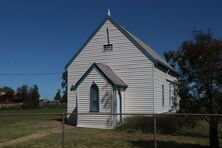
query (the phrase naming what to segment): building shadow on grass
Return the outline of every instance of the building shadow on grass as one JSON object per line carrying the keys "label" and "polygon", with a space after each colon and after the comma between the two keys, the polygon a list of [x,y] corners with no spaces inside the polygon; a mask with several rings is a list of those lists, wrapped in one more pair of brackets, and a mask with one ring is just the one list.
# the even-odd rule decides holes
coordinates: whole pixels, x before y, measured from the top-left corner
{"label": "building shadow on grass", "polygon": [[66,120],[66,124],[72,125],[75,126],[77,125],[77,117],[78,117],[77,113],[77,109],[76,107],[70,115],[69,114]]}
{"label": "building shadow on grass", "polygon": [[[65,113],[64,120],[65,124],[69,125],[76,126],[77,122],[77,116],[76,112],[77,112],[75,108],[72,113],[67,115]],[[53,119],[54,120],[59,122],[63,122],[62,115],[61,117]]]}
{"label": "building shadow on grass", "polygon": [[[183,143],[185,144],[179,143],[178,143],[171,141],[167,142],[161,141],[157,141],[157,147],[160,148],[208,148],[208,146],[204,146],[196,144],[189,144]],[[135,147],[139,147],[143,148],[152,147],[150,148],[154,147],[154,141],[148,141],[139,140],[135,141],[130,141]]]}

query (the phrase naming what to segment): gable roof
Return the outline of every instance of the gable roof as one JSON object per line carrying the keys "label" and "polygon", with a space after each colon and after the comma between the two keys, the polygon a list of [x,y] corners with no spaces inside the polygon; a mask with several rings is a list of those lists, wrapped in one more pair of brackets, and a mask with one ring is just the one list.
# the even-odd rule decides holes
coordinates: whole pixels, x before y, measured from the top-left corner
{"label": "gable roof", "polygon": [[77,82],[74,86],[74,89],[77,89],[79,85],[88,75],[95,67],[114,87],[121,88],[125,88],[123,89],[127,88],[127,86],[113,71],[109,66],[99,63],[93,63],[90,67]]}
{"label": "gable roof", "polygon": [[108,20],[123,34],[139,49],[143,52],[145,56],[146,56],[156,64],[159,64],[164,67],[170,70],[174,73],[178,75],[178,74],[175,69],[170,66],[157,52],[148,45],[146,44],[141,40],[126,29],[117,23],[111,16],[107,15],[100,25],[97,28],[90,36],[87,41],[83,44],[79,51],[75,54],[65,67],[66,70],[72,62],[84,48],[89,42],[92,38],[105,23]]}

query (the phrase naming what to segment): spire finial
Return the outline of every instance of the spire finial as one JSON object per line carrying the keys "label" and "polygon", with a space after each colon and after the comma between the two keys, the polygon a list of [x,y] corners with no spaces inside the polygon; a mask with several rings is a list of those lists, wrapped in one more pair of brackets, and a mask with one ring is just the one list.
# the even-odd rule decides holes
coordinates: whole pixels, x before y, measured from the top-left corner
{"label": "spire finial", "polygon": [[111,13],[109,8],[108,11],[107,15],[110,16],[111,16]]}

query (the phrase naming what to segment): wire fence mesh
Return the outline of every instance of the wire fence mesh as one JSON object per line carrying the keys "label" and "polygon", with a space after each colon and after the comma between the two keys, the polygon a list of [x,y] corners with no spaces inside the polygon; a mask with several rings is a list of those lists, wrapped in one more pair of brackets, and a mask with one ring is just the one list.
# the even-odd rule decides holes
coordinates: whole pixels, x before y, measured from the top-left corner
{"label": "wire fence mesh", "polygon": [[65,148],[76,147],[155,147],[162,147],[167,148],[177,147],[184,148],[197,147],[199,148],[210,147],[210,128],[213,126],[209,124],[211,120],[217,123],[213,124],[217,129],[217,134],[220,146],[222,146],[222,115],[205,115],[201,114],[197,115],[189,114],[112,114],[106,113],[102,114],[96,113],[63,114],[52,114],[54,113],[46,114],[33,114],[0,114],[0,147],[12,148],[41,147]]}

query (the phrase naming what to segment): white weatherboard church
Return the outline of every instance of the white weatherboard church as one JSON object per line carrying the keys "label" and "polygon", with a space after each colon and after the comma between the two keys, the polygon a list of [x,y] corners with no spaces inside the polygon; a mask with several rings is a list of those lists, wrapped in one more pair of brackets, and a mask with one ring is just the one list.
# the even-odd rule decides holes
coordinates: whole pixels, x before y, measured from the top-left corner
{"label": "white weatherboard church", "polygon": [[66,66],[66,68],[68,75],[68,113],[79,113],[79,115],[70,115],[67,121],[75,123],[79,127],[90,127],[111,128],[121,121],[121,116],[111,115],[102,115],[90,114],[84,115],[81,113],[156,113],[169,112],[172,105],[171,97],[174,95],[173,90],[172,83],[176,81],[178,74],[158,53],[114,20],[109,13],[80,49]]}

